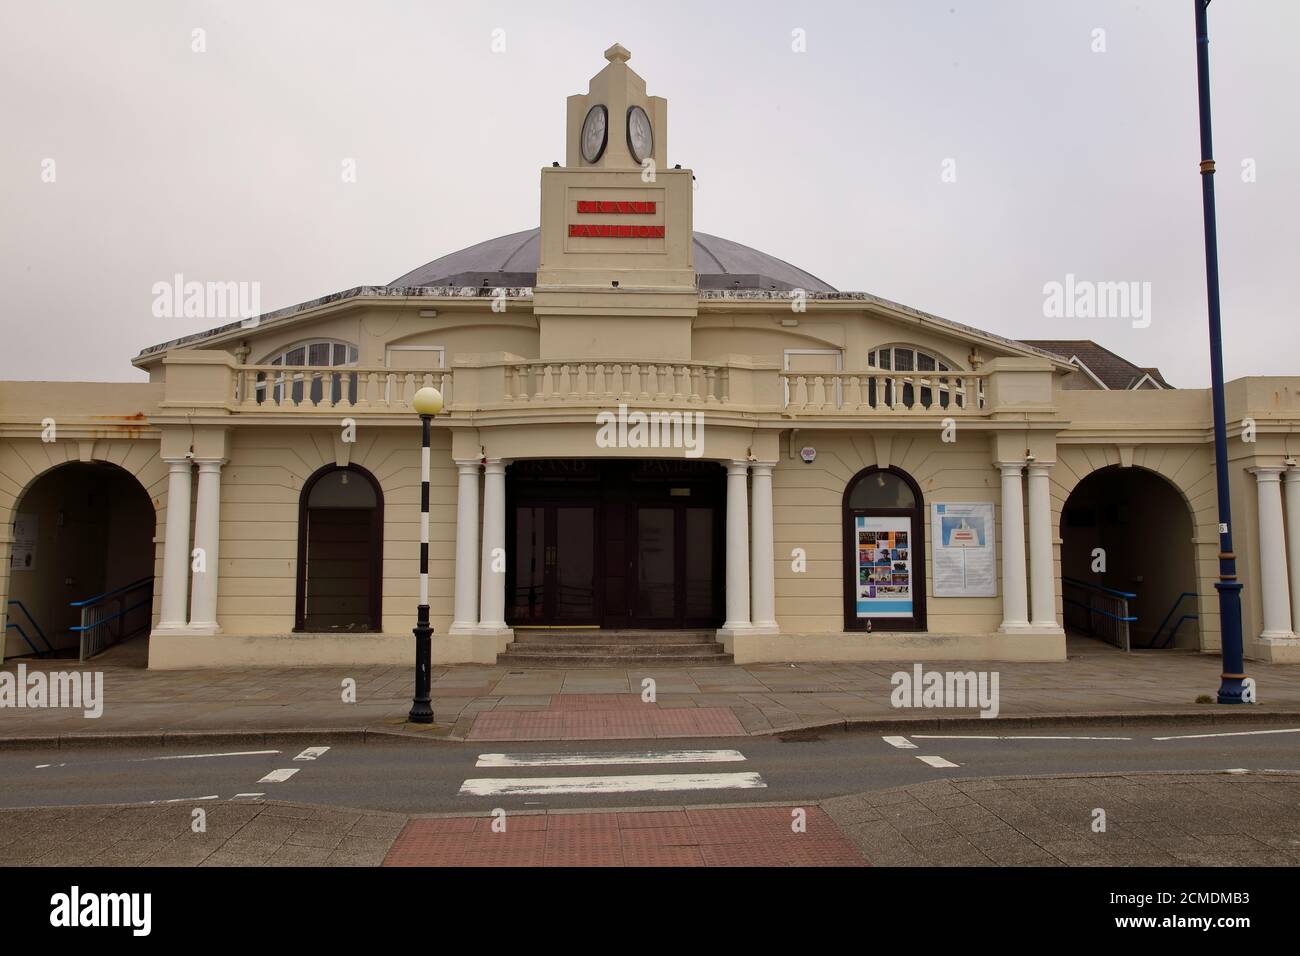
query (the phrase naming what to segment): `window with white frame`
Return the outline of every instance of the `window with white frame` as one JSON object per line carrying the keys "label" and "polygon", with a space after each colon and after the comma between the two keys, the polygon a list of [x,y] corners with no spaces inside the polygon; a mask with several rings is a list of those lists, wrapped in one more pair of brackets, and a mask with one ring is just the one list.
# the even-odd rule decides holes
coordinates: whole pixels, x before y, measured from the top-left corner
{"label": "window with white frame", "polygon": [[349,343],[335,340],[319,339],[296,344],[275,354],[261,364],[285,368],[283,372],[258,372],[257,402],[270,401],[277,404],[284,400],[286,387],[290,399],[295,403],[304,401],[304,395],[309,396],[311,402],[318,404],[327,393],[325,383],[328,382],[329,403],[340,402],[346,388],[349,403],[355,403],[357,398],[357,375],[353,373],[316,372],[315,369],[342,369],[357,366],[359,357],[358,347]]}
{"label": "window with white frame", "polygon": [[[873,369],[887,370],[894,373],[913,373],[923,381],[920,387],[920,401],[923,407],[932,407],[935,390],[937,390],[937,404],[941,407],[963,407],[965,398],[960,388],[960,369],[941,356],[909,344],[897,344],[879,347],[868,352],[868,366]],[[911,407],[916,401],[916,390],[910,375],[905,377],[895,375],[885,383],[884,405],[894,405],[893,380],[902,378],[902,406]],[[873,379],[869,386],[869,401],[874,406],[876,385]],[[958,375],[951,378],[944,377],[940,373],[956,371]]]}

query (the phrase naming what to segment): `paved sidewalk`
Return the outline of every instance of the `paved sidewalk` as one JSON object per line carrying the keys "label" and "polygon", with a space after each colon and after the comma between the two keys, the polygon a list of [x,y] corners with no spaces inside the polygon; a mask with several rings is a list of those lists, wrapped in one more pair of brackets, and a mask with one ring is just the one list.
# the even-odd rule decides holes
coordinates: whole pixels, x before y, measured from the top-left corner
{"label": "paved sidewalk", "polygon": [[[274,802],[200,801],[165,805],[0,809],[0,866],[1024,866],[1300,866],[1300,774],[1149,774],[995,778],[932,782],[796,806],[676,807],[600,812],[526,812],[507,815],[505,832],[494,832],[490,815],[421,817]],[[206,831],[193,832],[195,808],[206,811]],[[1106,811],[1106,832],[1093,831],[1097,808]],[[805,810],[803,830],[795,827],[795,810]]]}
{"label": "paved sidewalk", "polygon": [[[1146,774],[1000,778],[942,781],[822,801],[822,807],[874,866],[1016,865],[1071,866],[1300,866],[1300,774]],[[1097,809],[1105,811],[1105,832],[1093,832]]]}
{"label": "paved sidewalk", "polygon": [[[730,665],[685,668],[513,669],[504,666],[462,665],[433,668],[434,725],[408,725],[413,670],[395,667],[259,668],[153,672],[111,663],[85,666],[104,672],[105,711],[99,719],[86,719],[78,709],[0,709],[0,745],[49,744],[53,737],[73,742],[82,735],[138,735],[142,741],[194,743],[201,736],[255,740],[267,735],[309,730],[317,737],[374,733],[475,741],[696,737],[766,734],[813,727],[878,726],[895,720],[914,730],[978,717],[976,709],[895,709],[890,704],[891,674],[912,670],[912,662]],[[925,662],[924,671],[995,671],[1000,677],[1000,719],[1042,725],[1076,718],[1138,722],[1163,714],[1217,721],[1267,717],[1300,719],[1300,666],[1251,664],[1247,671],[1257,680],[1261,705],[1226,707],[1196,702],[1197,696],[1215,693],[1221,665],[1217,657],[1181,652],[1121,652],[1091,640],[1071,639],[1067,663]],[[76,670],[76,662],[27,662],[28,670]],[[641,695],[645,678],[654,679],[656,700],[644,704]],[[344,702],[344,689],[355,681],[355,703]],[[15,671],[12,660],[2,670]]]}

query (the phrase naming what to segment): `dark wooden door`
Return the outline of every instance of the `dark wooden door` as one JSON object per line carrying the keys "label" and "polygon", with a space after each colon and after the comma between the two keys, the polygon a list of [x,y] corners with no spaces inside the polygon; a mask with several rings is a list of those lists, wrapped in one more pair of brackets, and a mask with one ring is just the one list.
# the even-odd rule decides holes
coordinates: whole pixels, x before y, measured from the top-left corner
{"label": "dark wooden door", "polygon": [[591,503],[526,501],[515,504],[513,511],[513,553],[509,569],[510,623],[523,626],[586,626],[600,624],[597,530],[599,508]]}

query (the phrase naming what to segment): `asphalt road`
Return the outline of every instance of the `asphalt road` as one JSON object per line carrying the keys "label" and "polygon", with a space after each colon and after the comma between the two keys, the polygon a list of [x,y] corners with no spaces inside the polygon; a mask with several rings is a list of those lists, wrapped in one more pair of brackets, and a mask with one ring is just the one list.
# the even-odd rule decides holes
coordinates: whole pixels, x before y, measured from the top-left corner
{"label": "asphalt road", "polygon": [[1055,728],[1040,733],[972,735],[885,737],[878,733],[833,733],[760,738],[452,744],[423,741],[332,745],[317,753],[304,752],[310,746],[227,746],[186,751],[138,747],[0,751],[0,806],[13,807],[245,799],[267,799],[413,813],[483,812],[499,807],[509,811],[778,801],[794,803],[945,778],[1086,772],[1274,770],[1300,772],[1300,728],[1254,725],[1260,729],[1228,732],[1201,724],[1165,724],[1143,728]]}

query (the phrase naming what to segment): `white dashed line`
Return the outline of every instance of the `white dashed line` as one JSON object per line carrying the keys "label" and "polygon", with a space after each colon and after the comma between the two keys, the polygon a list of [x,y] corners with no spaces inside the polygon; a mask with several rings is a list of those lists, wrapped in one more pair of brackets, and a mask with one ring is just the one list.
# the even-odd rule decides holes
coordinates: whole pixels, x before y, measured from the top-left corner
{"label": "white dashed line", "polygon": [[273,755],[281,752],[277,750],[260,750],[256,751],[218,753],[156,756],[143,758],[133,758],[131,762],[137,762],[192,759],[247,756],[260,755]]}
{"label": "white dashed line", "polygon": [[254,792],[252,793],[238,793],[231,799],[252,798],[258,798],[264,796],[264,792]]}
{"label": "white dashed line", "polygon": [[285,768],[274,770],[266,775],[257,782],[262,783],[276,783],[285,782],[294,775],[299,772],[299,768]]}
{"label": "white dashed line", "polygon": [[1129,737],[1073,736],[1019,735],[912,735],[917,739],[948,740],[1071,740],[1098,741],[1128,741],[1134,739]]}
{"label": "white dashed line", "polygon": [[219,795],[209,795],[203,796],[149,801],[150,804],[167,803],[187,802],[219,799]]}
{"label": "white dashed line", "polygon": [[936,756],[927,756],[917,755],[917,758],[928,765],[935,768],[955,768],[961,765],[949,761],[944,758]]}
{"label": "white dashed line", "polygon": [[464,780],[459,795],[482,796],[532,794],[552,794],[652,792],[692,790],[742,789],[763,788],[767,785],[758,773],[680,774],[531,778],[480,778]]}
{"label": "white dashed line", "polygon": [[915,744],[911,743],[905,736],[883,736],[882,740],[894,747],[900,749],[917,749]]}
{"label": "white dashed line", "polygon": [[1237,732],[1233,732],[1187,735],[1175,736],[1155,737],[1151,739],[1158,741],[1213,738],[1222,737],[1300,733],[1300,727],[1291,729],[1263,730]]}
{"label": "white dashed line", "polygon": [[293,758],[302,761],[315,760],[331,748],[327,746],[318,746],[316,747],[309,747]]}

